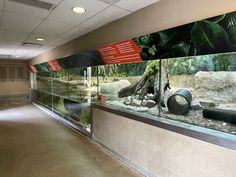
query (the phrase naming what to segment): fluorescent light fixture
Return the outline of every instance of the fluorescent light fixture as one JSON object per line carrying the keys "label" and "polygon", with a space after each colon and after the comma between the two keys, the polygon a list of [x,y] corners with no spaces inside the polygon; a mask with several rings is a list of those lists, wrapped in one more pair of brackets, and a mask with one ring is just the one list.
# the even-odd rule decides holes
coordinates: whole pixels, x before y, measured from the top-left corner
{"label": "fluorescent light fixture", "polygon": [[29,47],[41,47],[43,45],[40,44],[27,42],[25,42],[21,45]]}
{"label": "fluorescent light fixture", "polygon": [[36,38],[37,41],[44,41],[46,39],[42,38]]}
{"label": "fluorescent light fixture", "polygon": [[81,14],[86,12],[85,8],[81,7],[74,7],[73,6],[72,11],[76,13]]}

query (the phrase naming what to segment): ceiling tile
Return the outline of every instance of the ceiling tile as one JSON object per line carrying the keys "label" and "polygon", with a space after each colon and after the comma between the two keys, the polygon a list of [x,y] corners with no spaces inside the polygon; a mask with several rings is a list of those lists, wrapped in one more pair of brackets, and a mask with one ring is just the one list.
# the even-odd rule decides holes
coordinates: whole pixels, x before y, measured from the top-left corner
{"label": "ceiling tile", "polygon": [[5,10],[13,13],[19,14],[30,15],[30,17],[34,17],[45,18],[49,13],[49,11],[44,9],[38,8],[28,5],[23,4],[16,2],[10,1],[6,1],[5,8]]}
{"label": "ceiling tile", "polygon": [[[26,42],[35,43],[39,44],[44,45],[50,42],[55,39],[55,37],[51,37],[47,35],[48,36],[40,35],[31,34],[27,39],[27,40],[24,41]],[[35,40],[38,38],[43,38],[44,40],[45,41],[41,41]]]}
{"label": "ceiling tile", "polygon": [[121,0],[99,0],[101,1],[109,4],[113,4]]}
{"label": "ceiling tile", "polygon": [[4,0],[0,0],[0,10],[4,9],[3,8],[4,2]]}
{"label": "ceiling tile", "polygon": [[17,15],[12,13],[6,12],[4,12],[3,15],[2,24],[2,28],[6,30],[17,31],[19,31],[29,33],[33,31],[41,21],[42,20],[38,18],[34,18],[28,15],[27,16],[23,15]]}
{"label": "ceiling tile", "polygon": [[100,27],[112,21],[114,21],[127,15],[131,13],[127,11],[116,7],[111,6],[90,19],[82,23],[81,26],[87,28],[93,28],[95,29]]}
{"label": "ceiling tile", "polygon": [[18,48],[12,55],[18,56],[22,56],[33,55],[33,54],[38,52],[39,50],[40,52],[40,47],[28,47],[22,46]]}
{"label": "ceiling tile", "polygon": [[14,42],[2,41],[1,39],[0,44],[0,54],[4,54],[11,55],[13,51],[14,52],[21,44],[20,42]]}
{"label": "ceiling tile", "polygon": [[115,5],[122,8],[132,11],[136,11],[140,9],[150,5],[159,1],[161,0],[122,0],[118,2]]}
{"label": "ceiling tile", "polygon": [[[70,24],[74,26],[78,25],[79,24],[88,18],[96,14],[102,10],[109,6],[109,4],[96,0],[65,0],[57,7],[55,9],[49,16],[48,18],[53,20],[62,22]],[[74,13],[71,9],[77,6],[82,7],[86,9],[86,13],[82,14],[78,14]]]}
{"label": "ceiling tile", "polygon": [[63,38],[67,40],[71,40],[81,36],[94,30],[95,29],[89,28],[85,28],[81,26],[78,26],[74,28],[69,31],[62,36],[62,38]]}
{"label": "ceiling tile", "polygon": [[4,30],[0,30],[0,40],[7,41],[18,42],[22,42],[28,37],[29,33],[20,32],[12,31]]}
{"label": "ceiling tile", "polygon": [[37,28],[33,33],[37,35],[49,36],[54,37],[58,37],[58,36],[72,28],[73,28],[73,26],[66,24],[57,22],[50,20],[46,20],[38,27]]}

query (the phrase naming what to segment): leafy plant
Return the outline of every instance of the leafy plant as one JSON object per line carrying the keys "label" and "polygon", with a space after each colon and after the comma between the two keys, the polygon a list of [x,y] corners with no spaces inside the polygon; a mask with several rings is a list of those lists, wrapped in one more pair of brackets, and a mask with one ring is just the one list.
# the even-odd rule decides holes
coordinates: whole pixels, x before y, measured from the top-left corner
{"label": "leafy plant", "polygon": [[231,63],[231,56],[229,55],[225,55],[226,54],[222,55],[217,55],[214,57],[215,69],[217,71],[228,71],[229,69],[229,67]]}
{"label": "leafy plant", "polygon": [[189,24],[179,27],[174,28],[159,32],[148,35],[143,36],[133,39],[142,50],[141,55],[144,60],[151,60],[161,58],[165,58],[182,57],[218,53],[235,51],[236,47],[236,13],[231,13],[219,16]]}

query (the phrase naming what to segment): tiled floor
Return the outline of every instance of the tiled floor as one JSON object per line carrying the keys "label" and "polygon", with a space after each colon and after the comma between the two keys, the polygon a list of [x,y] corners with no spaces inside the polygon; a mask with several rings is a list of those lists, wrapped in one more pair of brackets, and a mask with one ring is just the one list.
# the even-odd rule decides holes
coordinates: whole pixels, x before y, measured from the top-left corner
{"label": "tiled floor", "polygon": [[127,166],[105,151],[82,135],[76,133],[55,120],[33,105],[26,105],[17,107],[0,108],[0,177],[142,177],[142,175]]}

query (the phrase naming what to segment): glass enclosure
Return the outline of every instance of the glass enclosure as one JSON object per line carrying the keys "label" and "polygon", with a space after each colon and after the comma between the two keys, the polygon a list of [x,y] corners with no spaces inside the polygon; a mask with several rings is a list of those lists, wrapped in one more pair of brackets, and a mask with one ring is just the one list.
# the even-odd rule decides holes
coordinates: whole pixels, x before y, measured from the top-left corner
{"label": "glass enclosure", "polygon": [[86,133],[90,133],[91,121],[91,113],[90,106],[91,102],[97,102],[97,91],[98,85],[96,72],[97,68],[95,67],[93,68],[89,67],[87,68],[81,68],[68,70],[49,72],[40,72],[36,74],[36,80],[37,84],[32,84],[37,86],[34,91],[35,97],[35,101],[39,103],[48,108],[54,112],[60,115],[65,119],[71,122],[81,130]]}
{"label": "glass enclosure", "polygon": [[236,135],[236,54],[224,54],[200,56],[148,61],[140,63],[135,63],[119,65],[98,66],[99,74],[100,92],[102,104],[124,111],[128,111],[133,114],[144,115],[145,117],[157,120],[161,118],[166,118],[178,121],[225,132]]}
{"label": "glass enclosure", "polygon": [[158,60],[146,61],[137,63],[119,64],[79,68],[54,72],[37,73],[36,79],[37,83],[36,100],[44,106],[61,115],[66,119],[81,127],[86,131],[90,132],[91,120],[90,111],[90,103],[100,103],[106,106],[133,114],[137,114],[150,119],[158,120],[167,118],[173,120],[208,128],[236,135],[236,53],[224,54],[199,56]]}

